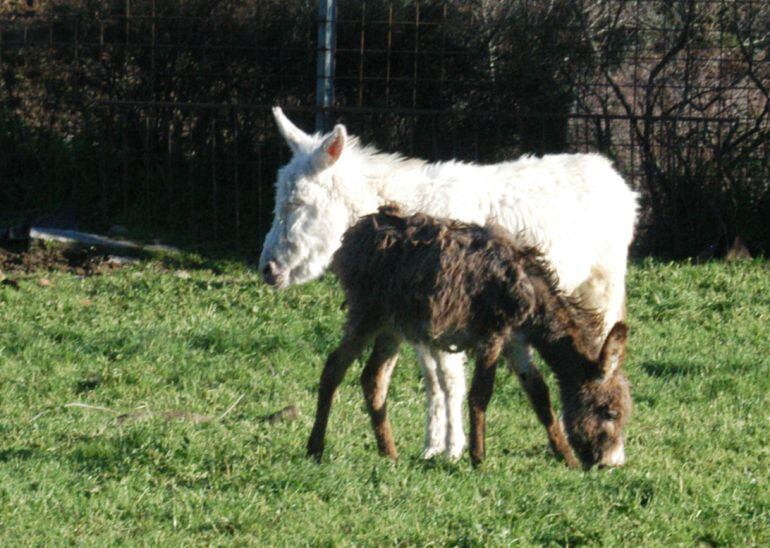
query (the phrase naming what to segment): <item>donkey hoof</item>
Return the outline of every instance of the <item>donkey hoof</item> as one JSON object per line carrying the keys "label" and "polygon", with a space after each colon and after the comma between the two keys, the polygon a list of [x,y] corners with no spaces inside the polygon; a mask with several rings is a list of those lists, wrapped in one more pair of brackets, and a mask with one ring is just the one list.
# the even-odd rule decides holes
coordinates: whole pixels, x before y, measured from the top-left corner
{"label": "donkey hoof", "polygon": [[445,453],[447,459],[451,461],[458,461],[462,456],[464,452],[465,446],[464,444],[460,445],[450,445],[447,449]]}
{"label": "donkey hoof", "polygon": [[428,447],[423,450],[422,459],[427,460],[432,459],[438,455],[444,453],[444,448],[440,447]]}
{"label": "donkey hoof", "polygon": [[470,455],[471,463],[474,468],[479,468],[482,464],[484,460],[485,455],[483,453],[471,452]]}
{"label": "donkey hoof", "polygon": [[306,453],[307,457],[312,459],[318,463],[320,463],[324,452],[324,447],[322,446],[319,447],[314,445],[309,444],[307,448],[307,452]]}

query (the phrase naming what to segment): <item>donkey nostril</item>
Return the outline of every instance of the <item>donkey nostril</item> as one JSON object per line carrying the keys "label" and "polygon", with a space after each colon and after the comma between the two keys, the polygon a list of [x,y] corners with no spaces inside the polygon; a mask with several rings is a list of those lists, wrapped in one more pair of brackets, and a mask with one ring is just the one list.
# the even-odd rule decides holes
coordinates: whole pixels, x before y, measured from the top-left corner
{"label": "donkey nostril", "polygon": [[281,279],[282,275],[282,270],[275,261],[270,261],[262,268],[262,273],[264,281],[269,285],[275,286],[280,284]]}
{"label": "donkey nostril", "polygon": [[262,274],[265,281],[266,282],[271,285],[275,283],[275,279],[276,265],[274,261],[270,261],[262,268]]}

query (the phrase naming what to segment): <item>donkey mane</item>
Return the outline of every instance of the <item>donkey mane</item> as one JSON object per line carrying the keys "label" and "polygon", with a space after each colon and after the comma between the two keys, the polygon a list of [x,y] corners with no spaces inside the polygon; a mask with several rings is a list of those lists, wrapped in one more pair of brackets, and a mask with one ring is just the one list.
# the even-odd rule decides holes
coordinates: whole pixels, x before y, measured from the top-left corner
{"label": "donkey mane", "polygon": [[580,353],[595,360],[601,348],[603,330],[605,319],[601,311],[587,304],[583,295],[566,293],[561,287],[557,273],[544,256],[536,247],[527,246],[518,248],[527,274],[532,282],[540,284],[535,293],[542,301],[539,311],[545,316],[540,323],[550,325],[550,330],[546,332],[545,340],[550,343],[560,336],[567,336],[571,338]]}

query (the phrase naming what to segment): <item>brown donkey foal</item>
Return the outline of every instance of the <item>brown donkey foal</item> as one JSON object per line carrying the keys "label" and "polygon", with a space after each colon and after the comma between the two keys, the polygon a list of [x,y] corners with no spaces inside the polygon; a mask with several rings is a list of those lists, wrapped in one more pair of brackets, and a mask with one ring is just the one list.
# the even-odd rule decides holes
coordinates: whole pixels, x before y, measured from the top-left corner
{"label": "brown donkey foal", "polygon": [[[308,454],[320,460],[333,396],[351,362],[361,355],[368,343],[374,339],[374,348],[360,379],[380,452],[394,458],[398,457],[386,411],[387,388],[402,339],[423,343],[447,351],[474,350],[476,365],[469,396],[471,437],[470,448],[472,463],[479,464],[485,456],[485,412],[491,397],[498,358],[514,331],[522,334],[557,375],[568,439],[586,469],[594,464],[616,466],[625,461],[622,428],[631,411],[629,385],[620,369],[625,353],[627,327],[621,321],[614,325],[606,338],[602,338],[603,320],[558,290],[555,277],[536,249],[517,246],[503,229],[462,223],[422,215],[404,216],[396,206],[386,206],[374,214],[363,217],[344,234],[342,246],[335,254],[331,267],[345,291],[348,315],[342,343],[329,356],[322,373],[314,426],[308,444]],[[571,467],[577,464],[566,443],[551,437],[554,416],[545,384],[528,394],[556,449]]]}

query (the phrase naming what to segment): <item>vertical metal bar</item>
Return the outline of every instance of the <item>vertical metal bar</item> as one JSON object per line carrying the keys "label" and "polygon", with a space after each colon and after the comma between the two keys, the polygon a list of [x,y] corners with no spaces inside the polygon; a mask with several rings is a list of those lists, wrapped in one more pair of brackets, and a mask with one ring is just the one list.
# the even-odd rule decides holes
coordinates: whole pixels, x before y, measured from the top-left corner
{"label": "vertical metal bar", "polygon": [[217,180],[216,159],[216,141],[217,143],[216,134],[216,120],[217,112],[212,112],[211,131],[210,129],[211,141],[211,170],[212,196],[213,232],[214,240],[218,240],[218,203],[219,197]]}
{"label": "vertical metal bar", "polygon": [[241,200],[240,195],[239,160],[238,148],[239,146],[239,137],[238,118],[236,110],[231,108],[231,117],[233,144],[233,183],[234,201],[235,223],[235,239],[236,249],[240,251],[241,245],[241,217],[240,204]]}
{"label": "vertical metal bar", "polygon": [[128,212],[129,190],[129,150],[126,118],[125,113],[120,118],[121,138],[122,177],[123,213],[124,217]]}
{"label": "vertical metal bar", "polygon": [[[718,103],[719,107],[718,114],[720,117],[725,115],[727,106],[726,102],[725,81],[729,82],[729,78],[725,73],[725,54],[724,50],[725,38],[725,23],[724,16],[725,10],[719,8],[719,25],[718,38],[719,42],[718,75],[717,85],[719,89],[719,96]],[[723,139],[723,124],[719,122],[716,123],[717,131],[718,149],[722,151]],[[718,172],[722,174],[723,164],[723,158],[722,154],[717,154],[715,158]],[[746,38],[751,39],[751,22],[753,22],[753,17],[749,16],[749,34]]]}
{"label": "vertical metal bar", "polygon": [[360,32],[359,55],[358,87],[357,105],[359,108],[363,106],[364,82],[364,66],[365,44],[365,24],[366,2],[363,0],[361,8],[361,27]]}
{"label": "vertical metal bar", "polygon": [[265,216],[264,212],[263,185],[263,154],[264,142],[261,142],[257,148],[256,169],[253,170],[255,174],[255,181],[257,192],[256,198],[257,218],[257,241],[260,246],[263,240],[262,234],[263,220]]}
{"label": "vertical metal bar", "polygon": [[[128,50],[130,39],[130,21],[131,13],[130,4],[130,0],[126,0],[125,9],[125,36],[126,46]],[[128,51],[126,56],[128,59]]]}
{"label": "vertical metal bar", "polygon": [[107,108],[107,115],[105,120],[100,124],[102,145],[99,151],[99,172],[101,192],[100,193],[100,206],[101,222],[105,224],[109,216],[108,211],[108,202],[107,198],[108,194],[107,183],[108,177],[106,172],[107,168],[106,163],[106,157],[109,153],[111,157],[111,138],[112,132],[108,126],[112,117],[112,108]]}
{"label": "vertical metal bar", "polygon": [[329,108],[333,105],[334,95],[334,50],[336,18],[336,0],[319,0],[317,63],[316,118],[315,123],[316,131],[325,132],[329,126]]}
{"label": "vertical metal bar", "polygon": [[393,33],[393,5],[391,0],[388,5],[388,26],[386,56],[386,73],[385,106],[390,106],[390,86],[391,64],[391,56]]}
{"label": "vertical metal bar", "polygon": [[190,133],[188,147],[188,153],[183,155],[186,159],[187,169],[187,179],[184,185],[186,191],[182,193],[183,205],[187,214],[187,228],[194,238],[198,238],[199,223],[197,218],[199,209],[199,198],[197,188],[197,179],[198,175],[195,167],[196,161],[200,158],[200,154],[196,154],[197,143],[194,134]]}
{"label": "vertical metal bar", "polygon": [[167,131],[166,168],[167,172],[168,203],[168,226],[175,231],[180,225],[179,220],[182,211],[177,202],[177,191],[175,181],[175,171],[176,167],[175,156],[176,145],[175,140],[175,115],[172,108],[168,115],[167,125],[166,123]]}
{"label": "vertical metal bar", "polygon": [[[129,205],[129,167],[130,145],[128,137],[128,125],[130,122],[129,107],[125,108],[123,120],[123,148],[124,146],[123,181],[124,215],[128,211]],[[124,23],[125,41],[125,48],[123,54],[123,64],[125,73],[129,73],[130,45],[130,29],[131,7],[130,0],[126,0],[125,5],[125,19]],[[137,112],[135,129],[137,141],[139,139],[141,128],[140,124],[142,119],[141,108]],[[134,203],[139,203],[141,199],[139,190],[137,191],[134,199]],[[137,175],[132,177],[137,183],[139,179],[137,170]],[[145,202],[143,210],[147,211],[148,206]],[[147,162],[146,154],[143,160]],[[144,142],[146,148],[146,138]],[[143,222],[147,222],[147,217]]]}
{"label": "vertical metal bar", "polygon": [[412,98],[412,107],[416,109],[417,103],[417,94],[418,72],[419,60],[418,62],[419,50],[419,38],[420,16],[420,5],[419,0],[415,1],[415,24],[414,47],[413,81]]}
{"label": "vertical metal bar", "polygon": [[148,108],[145,114],[144,154],[145,174],[144,188],[145,200],[145,205],[144,209],[146,217],[145,220],[149,225],[154,221],[153,204],[151,186],[151,170],[150,133],[152,108]]}
{"label": "vertical metal bar", "polygon": [[[642,37],[640,13],[641,9],[640,0],[636,0],[634,18],[634,29],[635,37],[634,42],[633,65],[633,74],[632,78],[633,86],[632,92],[633,102],[633,110],[632,114],[636,114],[637,110],[639,87],[638,85],[640,77],[639,73],[640,67],[640,49]],[[635,122],[628,120],[629,142],[629,159],[630,165],[629,170],[631,174],[633,185],[638,189],[642,189],[641,173],[641,169],[637,169],[637,164],[641,162],[637,156],[637,148],[639,144],[637,141],[635,129]]]}
{"label": "vertical metal bar", "polygon": [[156,38],[157,40],[156,17],[156,1],[153,0],[151,6],[151,38],[150,61],[150,97],[154,100],[156,99],[155,95],[156,81],[156,53],[157,45]]}
{"label": "vertical metal bar", "polygon": [[433,159],[438,159],[440,156],[438,135],[439,133],[437,116],[431,116],[431,135],[432,139]]}
{"label": "vertical metal bar", "polygon": [[[80,36],[80,17],[74,20],[74,61],[77,71],[77,65],[79,61]],[[82,9],[82,3],[78,7]]]}
{"label": "vertical metal bar", "polygon": [[444,107],[445,88],[446,72],[446,45],[447,17],[447,2],[444,0],[442,7],[441,39],[440,67],[439,86],[439,104]]}

